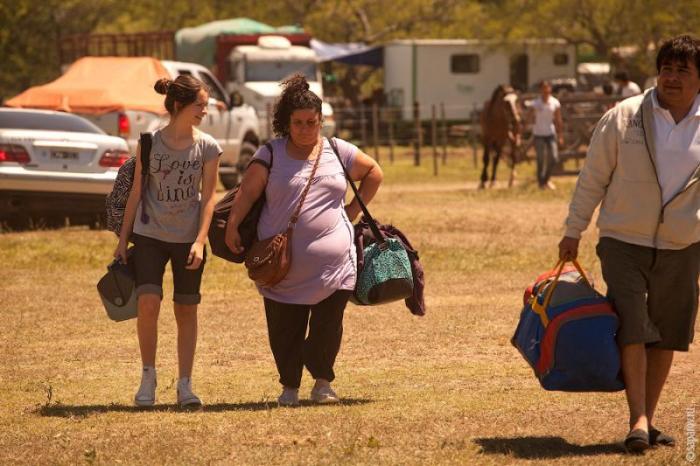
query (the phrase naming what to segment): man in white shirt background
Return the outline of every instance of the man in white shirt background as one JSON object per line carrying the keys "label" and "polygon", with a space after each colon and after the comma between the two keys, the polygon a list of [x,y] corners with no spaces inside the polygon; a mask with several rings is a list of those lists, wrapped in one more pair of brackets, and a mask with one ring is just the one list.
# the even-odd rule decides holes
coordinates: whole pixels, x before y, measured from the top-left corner
{"label": "man in white shirt background", "polygon": [[614,74],[614,79],[618,86],[618,91],[620,95],[624,98],[626,98],[641,94],[641,90],[639,86],[634,82],[630,81],[628,73],[625,71],[621,71]]}
{"label": "man in white shirt background", "polygon": [[672,364],[674,351],[687,351],[693,340],[699,300],[700,253],[700,40],[685,34],[664,42],[657,55],[657,86],[642,95],[624,100],[602,117],[594,133],[569,209],[564,237],[559,244],[559,257],[563,259],[576,259],[581,233],[586,229],[597,206],[601,204],[597,225],[600,231],[600,239],[596,249],[611,300],[620,319],[620,327],[617,333],[629,413],[629,431],[624,443],[628,451],[639,454],[653,445],[675,445],[675,440],[655,427],[653,423],[656,408]]}
{"label": "man in white shirt background", "polygon": [[540,189],[555,189],[555,185],[550,180],[553,167],[558,161],[558,145],[563,145],[563,126],[561,114],[561,104],[552,94],[552,85],[547,81],[543,81],[540,85],[540,95],[531,103],[531,111],[534,115],[534,123],[533,130],[537,167],[537,179]]}

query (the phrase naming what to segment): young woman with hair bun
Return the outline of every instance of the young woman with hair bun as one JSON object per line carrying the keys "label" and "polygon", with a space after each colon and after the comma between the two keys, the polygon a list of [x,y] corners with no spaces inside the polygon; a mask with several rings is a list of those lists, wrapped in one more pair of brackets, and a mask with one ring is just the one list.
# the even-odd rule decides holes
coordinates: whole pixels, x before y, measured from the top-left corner
{"label": "young woman with hair bun", "polygon": [[[341,344],[344,310],[355,285],[357,268],[352,221],[361,213],[358,201],[345,204],[347,184],[343,169],[328,140],[320,136],[322,122],[321,99],[310,90],[303,75],[295,75],[282,82],[284,89],[274,109],[273,128],[278,138],[271,141],[272,153],[264,146],[258,150],[245,173],[227,225],[226,240],[228,246],[236,252],[242,252],[238,226],[258,197],[265,191],[266,201],[258,226],[258,238],[264,239],[285,231],[312,173],[310,186],[292,236],[292,257],[290,270],[283,280],[271,287],[258,287],[264,301],[270,344],[283,388],[277,402],[286,407],[299,405],[299,391],[304,366],[315,380],[310,397],[316,403],[332,403],[340,401],[330,384],[335,377],[333,366]],[[369,204],[384,178],[378,163],[350,143],[336,138],[339,154],[352,179],[361,182],[359,190],[364,201]]]}
{"label": "young woman with hair bun", "polygon": [[155,363],[157,340],[157,323],[163,294],[162,281],[167,262],[171,264],[174,286],[174,311],[178,329],[177,344],[179,372],[177,386],[177,404],[184,407],[200,406],[202,402],[192,389],[191,377],[197,338],[197,309],[201,299],[200,285],[206,257],[205,242],[213,212],[218,171],[218,160],[223,150],[213,137],[198,130],[198,126],[206,116],[209,94],[205,84],[191,76],[182,75],[173,80],[162,78],[156,82],[154,88],[159,93],[165,95],[165,107],[170,115],[169,124],[153,133],[146,189],[142,196],[141,161],[137,156],[132,188],[126,207],[118,245],[113,255],[126,264],[127,246],[130,239],[135,243],[133,253],[128,260],[133,261],[138,303],[137,331],[143,368],[141,383],[133,401],[137,406],[148,407],[155,403],[156,379]]}

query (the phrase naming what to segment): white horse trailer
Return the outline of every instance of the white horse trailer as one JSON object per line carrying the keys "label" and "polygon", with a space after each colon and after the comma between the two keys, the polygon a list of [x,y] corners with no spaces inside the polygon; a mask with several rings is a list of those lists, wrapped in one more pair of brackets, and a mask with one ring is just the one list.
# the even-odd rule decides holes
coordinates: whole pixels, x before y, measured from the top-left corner
{"label": "white horse trailer", "polygon": [[474,40],[399,40],[384,44],[384,87],[390,105],[401,107],[403,119],[413,119],[413,102],[420,102],[420,119],[431,118],[432,105],[444,104],[446,119],[466,119],[475,110],[480,109],[498,84],[508,84],[522,91],[529,90],[540,81],[546,79],[576,78],[576,48],[560,39],[532,39],[513,42],[505,42]]}

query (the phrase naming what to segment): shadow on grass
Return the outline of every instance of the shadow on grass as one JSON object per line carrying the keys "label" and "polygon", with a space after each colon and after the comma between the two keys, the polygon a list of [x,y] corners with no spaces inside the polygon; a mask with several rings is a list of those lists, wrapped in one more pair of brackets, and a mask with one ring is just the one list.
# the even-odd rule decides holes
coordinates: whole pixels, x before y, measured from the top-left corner
{"label": "shadow on grass", "polygon": [[[131,413],[158,412],[170,412],[174,413],[185,412],[216,412],[239,411],[262,411],[276,409],[280,409],[276,401],[263,401],[261,402],[223,403],[205,404],[202,408],[192,409],[180,408],[175,404],[158,404],[149,408],[145,408],[128,405],[116,404],[94,405],[71,405],[57,404],[39,407],[34,411],[41,416],[48,417],[84,417],[89,415],[116,412]],[[344,399],[337,405],[320,405],[304,400],[300,402],[302,408],[320,408],[328,406],[351,406],[372,403],[374,400],[362,399]]]}
{"label": "shadow on grass", "polygon": [[607,443],[588,445],[577,445],[569,443],[561,437],[528,437],[506,438],[494,437],[496,438],[478,438],[473,441],[480,446],[485,454],[513,455],[517,458],[526,459],[552,459],[570,456],[591,456],[619,454],[625,451],[621,443]]}

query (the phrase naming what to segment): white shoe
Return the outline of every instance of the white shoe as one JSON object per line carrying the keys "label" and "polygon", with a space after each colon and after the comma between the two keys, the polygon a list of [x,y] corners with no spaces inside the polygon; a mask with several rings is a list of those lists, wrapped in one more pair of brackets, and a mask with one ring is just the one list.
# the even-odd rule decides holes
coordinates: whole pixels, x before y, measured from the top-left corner
{"label": "white shoe", "polygon": [[278,402],[279,406],[292,407],[299,406],[299,402],[298,389],[286,387],[284,387],[282,393],[278,398]]}
{"label": "white shoe", "polygon": [[191,378],[186,377],[178,380],[177,385],[177,399],[179,407],[184,408],[193,408],[202,406],[202,400],[193,393],[191,383]]}
{"label": "white shoe", "polygon": [[322,385],[315,385],[311,391],[310,397],[311,401],[321,404],[329,404],[338,403],[340,399],[331,387],[330,384],[324,384]]}
{"label": "white shoe", "polygon": [[155,401],[155,392],[157,384],[155,367],[144,367],[142,373],[142,377],[140,386],[134,398],[134,405],[141,407],[150,407],[154,405]]}

